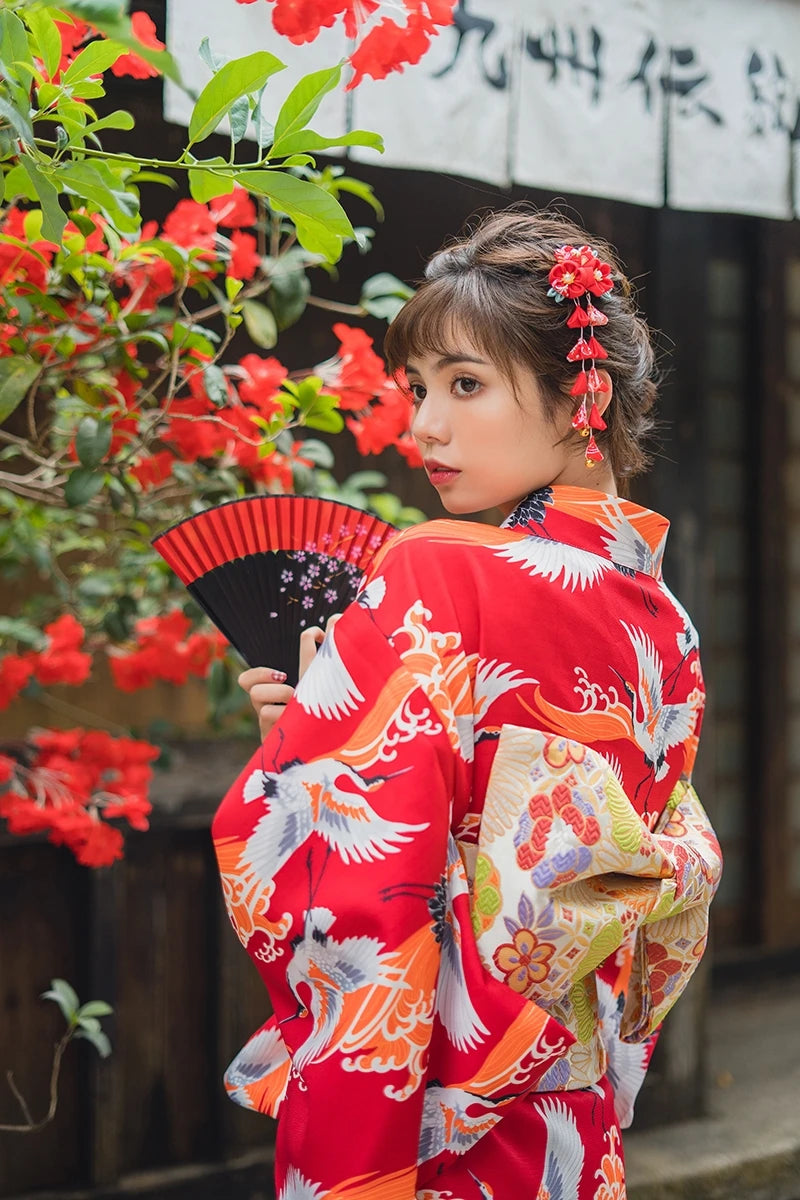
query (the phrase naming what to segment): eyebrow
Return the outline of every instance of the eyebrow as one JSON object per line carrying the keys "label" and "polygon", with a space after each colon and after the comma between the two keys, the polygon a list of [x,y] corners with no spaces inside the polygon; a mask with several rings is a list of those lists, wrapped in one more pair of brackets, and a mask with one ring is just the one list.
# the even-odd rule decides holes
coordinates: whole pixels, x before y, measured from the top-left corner
{"label": "eyebrow", "polygon": [[[446,367],[460,363],[471,363],[477,365],[490,365],[487,361],[475,356],[459,353],[455,353],[442,356],[434,365],[434,371],[438,372]],[[407,372],[411,371],[417,374],[421,373],[419,368],[409,361],[405,368]]]}

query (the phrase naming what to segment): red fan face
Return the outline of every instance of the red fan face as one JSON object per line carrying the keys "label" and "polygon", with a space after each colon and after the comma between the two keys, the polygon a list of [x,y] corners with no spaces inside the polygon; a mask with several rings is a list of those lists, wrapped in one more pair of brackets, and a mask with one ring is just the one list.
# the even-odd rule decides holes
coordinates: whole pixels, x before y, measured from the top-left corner
{"label": "red fan face", "polygon": [[289,496],[256,496],[228,502],[185,519],[156,537],[152,543],[222,633],[250,666],[263,665],[286,671],[290,685],[297,681],[300,634],[304,628],[321,624],[352,602],[367,564],[383,543],[397,530],[373,515],[335,501]]}

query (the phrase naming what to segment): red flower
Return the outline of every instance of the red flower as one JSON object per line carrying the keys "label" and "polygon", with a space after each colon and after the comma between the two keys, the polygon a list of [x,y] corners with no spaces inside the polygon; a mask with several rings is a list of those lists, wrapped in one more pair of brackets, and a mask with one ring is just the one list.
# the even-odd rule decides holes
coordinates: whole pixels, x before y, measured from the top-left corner
{"label": "red flower", "polygon": [[389,18],[384,17],[378,25],[374,26],[349,58],[355,74],[347,86],[347,90],[354,89],[367,74],[377,80],[384,78],[392,71],[403,69],[404,65],[417,63],[428,49],[431,33],[435,31],[432,21],[421,13],[411,13],[405,26],[401,26]]}
{"label": "red flower", "polygon": [[[18,285],[27,283],[41,291],[45,291],[47,287],[47,262],[37,254],[8,242],[2,242],[0,246],[0,288],[14,284]],[[20,287],[21,291],[30,289]]]}
{"label": "red flower", "polygon": [[144,796],[135,795],[122,799],[117,803],[107,804],[103,810],[104,817],[111,819],[116,818],[125,818],[133,829],[144,831],[149,828],[148,816],[152,810],[152,805]]}
{"label": "red flower", "polygon": [[231,235],[231,242],[232,250],[226,273],[229,276],[239,280],[252,279],[261,261],[257,248],[256,238],[250,234],[236,229]]}
{"label": "red flower", "polygon": [[165,450],[157,452],[137,461],[130,469],[130,473],[134,476],[142,489],[146,491],[167,479],[171,475],[174,456],[171,452]]}
{"label": "red flower", "polygon": [[173,291],[175,287],[174,267],[165,259],[153,256],[136,261],[131,260],[119,265],[114,273],[114,279],[125,284],[132,295],[136,295],[136,309],[143,312],[152,311],[157,305],[159,300]]}
{"label": "red flower", "polygon": [[16,767],[15,760],[5,755],[0,754],[0,785],[8,784],[13,779]]}
{"label": "red flower", "polygon": [[207,206],[186,198],[179,201],[163,222],[163,233],[164,237],[187,249],[201,248],[209,250],[213,249],[216,226]]}
{"label": "red flower", "polygon": [[49,829],[51,824],[50,817],[47,809],[39,805],[30,798],[11,792],[0,796],[0,815],[5,819],[9,832],[17,836],[25,836]]}
{"label": "red flower", "polygon": [[280,403],[273,399],[288,374],[286,367],[275,357],[264,358],[254,353],[246,354],[238,364],[246,373],[247,377],[238,383],[238,389],[241,400],[257,408],[264,417],[268,418],[280,410]]}
{"label": "red flower", "polygon": [[34,671],[34,663],[31,657],[9,654],[0,659],[0,711],[5,709],[27,685]]}
{"label": "red flower", "polygon": [[344,29],[346,37],[351,38],[357,37],[358,31],[361,26],[381,5],[375,0],[345,0],[344,9]]}
{"label": "red flower", "polygon": [[[133,53],[128,53],[120,56],[111,67],[112,74],[119,77],[126,75],[139,79],[158,76],[158,70],[144,59]],[[143,46],[155,50],[165,50],[165,45],[155,36],[156,28],[154,22],[145,12],[139,11],[131,14],[131,25],[134,35]]]}
{"label": "red flower", "polygon": [[46,626],[43,631],[48,635],[49,643],[45,650],[34,656],[34,671],[37,681],[43,685],[65,684],[79,685],[87,679],[91,671],[92,657],[79,649],[85,639],[85,631],[78,621],[70,614],[65,614],[56,621]]}
{"label": "red flower", "polygon": [[331,27],[334,23],[336,16],[344,9],[346,0],[274,0],[275,6],[273,12],[272,21],[274,29],[295,44],[313,41],[323,27]]}
{"label": "red flower", "polygon": [[409,466],[413,468],[420,468],[424,465],[422,455],[416,442],[410,433],[405,433],[394,444],[399,453],[405,458]]}
{"label": "red flower", "polygon": [[173,400],[169,409],[169,419],[162,439],[174,445],[179,457],[185,462],[193,462],[200,458],[208,458],[224,446],[228,434],[216,422],[201,419],[209,415],[209,401],[192,397]]}
{"label": "red flower", "polygon": [[115,860],[122,858],[123,844],[123,836],[119,830],[101,821],[93,821],[89,830],[78,846],[74,850],[77,861],[83,866],[98,867],[111,865]]}
{"label": "red flower", "polygon": [[340,396],[340,408],[345,411],[360,411],[366,408],[373,399],[383,393],[388,384],[383,361],[372,349],[373,341],[362,328],[350,327],[343,323],[337,323],[332,326],[334,335],[340,340],[339,364],[326,378],[327,385]]}
{"label": "red flower", "polygon": [[243,188],[237,185],[231,194],[213,198],[210,202],[210,211],[217,225],[233,229],[252,226],[257,222],[256,210],[248,192]]}

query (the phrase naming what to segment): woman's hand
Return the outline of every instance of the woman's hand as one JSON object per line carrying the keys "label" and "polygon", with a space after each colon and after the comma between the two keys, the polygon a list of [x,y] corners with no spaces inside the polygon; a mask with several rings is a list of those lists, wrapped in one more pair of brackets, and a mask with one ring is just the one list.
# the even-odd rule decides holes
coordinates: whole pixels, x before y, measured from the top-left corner
{"label": "woman's hand", "polygon": [[[285,683],[286,674],[268,667],[254,667],[243,671],[236,682],[247,692],[257,717],[262,740],[264,740],[282,714],[295,689]],[[315,625],[301,633],[299,659],[299,678],[301,678],[316,655],[317,648],[325,636],[325,630]],[[331,628],[340,617],[336,615],[328,620],[327,627]]]}

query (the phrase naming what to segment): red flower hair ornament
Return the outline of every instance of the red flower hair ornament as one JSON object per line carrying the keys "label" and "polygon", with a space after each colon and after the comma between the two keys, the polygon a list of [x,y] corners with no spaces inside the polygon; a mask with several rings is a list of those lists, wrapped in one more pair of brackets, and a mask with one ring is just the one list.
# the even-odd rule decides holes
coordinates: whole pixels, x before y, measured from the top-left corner
{"label": "red flower hair ornament", "polygon": [[588,439],[585,452],[586,466],[590,468],[604,459],[595,439],[595,432],[605,430],[606,426],[595,399],[596,394],[610,390],[597,371],[596,361],[607,358],[607,352],[595,335],[595,328],[607,325],[608,317],[594,305],[591,297],[600,297],[613,288],[610,265],[601,261],[590,246],[563,245],[555,251],[556,264],[549,270],[549,295],[557,301],[572,300],[574,306],[566,322],[568,327],[579,331],[578,339],[567,355],[567,361],[581,363],[581,369],[571,390],[571,395],[582,398],[572,421],[572,428]]}

